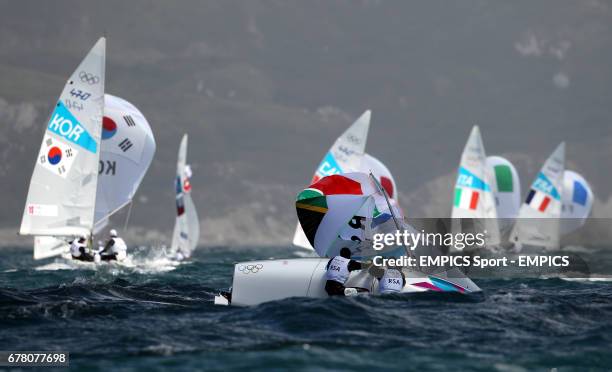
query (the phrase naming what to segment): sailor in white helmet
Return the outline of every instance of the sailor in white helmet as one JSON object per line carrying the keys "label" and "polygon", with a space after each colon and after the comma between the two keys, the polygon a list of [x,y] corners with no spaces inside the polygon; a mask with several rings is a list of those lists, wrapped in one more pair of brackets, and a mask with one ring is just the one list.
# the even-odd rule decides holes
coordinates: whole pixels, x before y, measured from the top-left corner
{"label": "sailor in white helmet", "polygon": [[389,267],[384,270],[384,274],[379,278],[379,293],[381,294],[400,293],[405,285],[406,283],[405,275],[403,273],[399,268],[393,267]]}
{"label": "sailor in white helmet", "polygon": [[125,242],[122,238],[118,237],[117,231],[115,229],[111,229],[109,233],[110,237],[103,249],[100,253],[101,260],[108,261],[115,260],[120,261],[124,260],[127,256],[127,246]]}
{"label": "sailor in white helmet", "polygon": [[326,275],[327,281],[325,287],[326,292],[331,296],[339,295],[344,296],[345,294],[345,288],[344,284],[348,280],[350,272],[355,270],[359,270],[363,267],[361,263],[351,259],[351,252],[349,248],[345,247],[340,250],[340,255],[330,259],[326,267]]}
{"label": "sailor in white helmet", "polygon": [[87,239],[85,235],[81,235],[73,240],[70,245],[70,252],[73,259],[78,260],[90,262],[94,262],[94,257],[88,252],[87,247]]}

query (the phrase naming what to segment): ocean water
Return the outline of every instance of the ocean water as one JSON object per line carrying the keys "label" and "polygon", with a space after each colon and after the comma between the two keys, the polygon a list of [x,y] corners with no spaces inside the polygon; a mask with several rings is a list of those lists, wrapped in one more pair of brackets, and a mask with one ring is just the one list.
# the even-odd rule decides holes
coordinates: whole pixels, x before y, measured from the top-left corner
{"label": "ocean water", "polygon": [[612,366],[612,281],[571,281],[559,279],[484,279],[475,281],[483,290],[482,294],[469,296],[430,294],[322,299],[293,298],[248,308],[213,306],[213,297],[218,290],[230,287],[233,263],[239,260],[300,256],[300,252],[286,247],[233,248],[229,247],[203,248],[197,251],[191,261],[177,266],[155,257],[151,249],[140,248],[132,267],[74,265],[61,259],[33,261],[28,250],[6,247],[0,249],[0,350],[61,350],[70,352],[71,368],[77,370],[260,370],[487,370],[510,371],[537,370],[610,370]]}

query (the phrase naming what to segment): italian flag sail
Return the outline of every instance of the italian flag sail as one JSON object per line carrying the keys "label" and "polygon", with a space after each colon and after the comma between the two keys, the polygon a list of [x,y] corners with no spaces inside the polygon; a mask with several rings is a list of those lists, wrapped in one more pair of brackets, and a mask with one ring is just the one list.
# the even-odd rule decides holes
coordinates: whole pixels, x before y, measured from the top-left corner
{"label": "italian flag sail", "polygon": [[[467,232],[480,233],[485,233],[485,240],[487,245],[496,245],[500,243],[499,229],[497,221],[497,213],[492,186],[493,175],[486,161],[486,154],[478,126],[474,126],[471,132],[462,154],[455,187],[451,217],[451,229],[453,233]],[[468,228],[468,224],[463,224],[466,219],[474,220],[472,225]]]}
{"label": "italian flag sail", "polygon": [[466,188],[457,187],[455,190],[454,206],[458,208],[473,210],[477,209],[479,198],[480,192]]}

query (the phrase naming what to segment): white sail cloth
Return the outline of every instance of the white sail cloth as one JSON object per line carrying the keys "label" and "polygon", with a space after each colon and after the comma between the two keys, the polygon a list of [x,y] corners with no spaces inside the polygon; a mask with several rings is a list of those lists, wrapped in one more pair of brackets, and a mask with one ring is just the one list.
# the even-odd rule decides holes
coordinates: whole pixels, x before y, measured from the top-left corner
{"label": "white sail cloth", "polygon": [[[330,175],[359,171],[365,150],[370,123],[371,117],[371,111],[367,110],[339,137],[338,137],[317,168],[311,182],[314,183],[323,177]],[[309,249],[313,249],[298,221],[293,240],[294,245]]]}
{"label": "white sail cloth", "polygon": [[94,224],[94,210],[97,187],[101,132],[104,102],[105,64],[105,39],[101,37],[67,81],[47,125],[31,179],[19,234],[34,235],[70,236],[90,233]]}
{"label": "white sail cloth", "polygon": [[593,199],[593,193],[587,181],[579,174],[569,170],[565,170],[563,178],[563,189],[561,193],[562,197],[561,225],[560,228],[562,234],[568,234],[583,226],[592,209]]}
{"label": "white sail cloth", "polygon": [[[560,244],[560,236],[561,198],[563,187],[565,159],[565,144],[561,143],[546,161],[532,184],[525,200],[521,206],[517,220],[509,239],[519,248],[523,245],[530,245],[551,248],[558,248]],[[529,219],[540,219],[536,222]]]}
{"label": "white sail cloth", "polygon": [[185,257],[189,257],[198,244],[200,231],[199,226],[199,220],[195,206],[192,199],[191,192],[192,189],[190,179],[192,175],[192,171],[190,166],[186,164],[188,140],[187,134],[185,134],[181,141],[178,153],[177,170],[175,181],[175,191],[177,214],[173,234],[171,249],[172,254],[180,253]]}
{"label": "white sail cloth", "polygon": [[491,181],[495,202],[500,234],[507,237],[519,212],[521,204],[521,190],[519,176],[513,164],[505,158],[498,156],[489,156],[486,160],[489,171],[493,176]]}
{"label": "white sail cloth", "polygon": [[95,222],[97,226],[103,224],[105,219],[131,202],[143,179],[152,161],[156,148],[155,140],[150,125],[140,110],[124,99],[106,93],[105,102],[102,135],[102,151],[100,155],[98,183],[95,208]]}
{"label": "white sail cloth", "polygon": [[463,151],[454,192],[451,227],[453,233],[466,232],[468,220],[475,233],[485,233],[485,240],[487,245],[496,245],[500,243],[500,236],[492,184],[494,177],[492,170],[487,164],[487,158],[478,126],[474,126]]}

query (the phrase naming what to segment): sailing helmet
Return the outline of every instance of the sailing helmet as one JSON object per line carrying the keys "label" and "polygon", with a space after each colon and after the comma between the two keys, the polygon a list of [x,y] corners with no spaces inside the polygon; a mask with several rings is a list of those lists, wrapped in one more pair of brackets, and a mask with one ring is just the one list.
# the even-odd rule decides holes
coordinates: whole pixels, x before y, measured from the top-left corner
{"label": "sailing helmet", "polygon": [[117,231],[115,229],[111,229],[110,232],[109,231],[111,237],[117,237]]}

